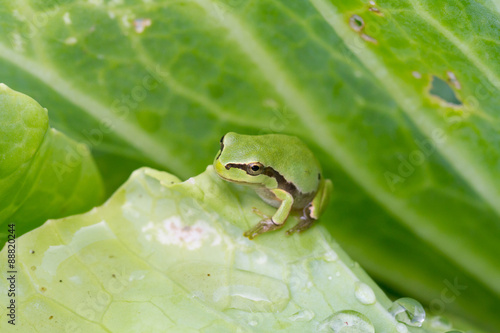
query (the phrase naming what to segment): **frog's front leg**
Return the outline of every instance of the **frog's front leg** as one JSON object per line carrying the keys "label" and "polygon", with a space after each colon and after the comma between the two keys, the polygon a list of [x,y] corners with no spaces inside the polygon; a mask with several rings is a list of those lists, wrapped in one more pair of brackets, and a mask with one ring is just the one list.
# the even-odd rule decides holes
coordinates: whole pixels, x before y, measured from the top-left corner
{"label": "frog's front leg", "polygon": [[316,220],[320,217],[323,212],[329,201],[330,195],[333,189],[333,183],[328,179],[321,181],[317,192],[310,204],[305,207],[303,211],[303,215],[300,217],[300,221],[291,229],[287,230],[286,235],[290,235],[296,232],[300,233],[310,228]]}
{"label": "frog's front leg", "polygon": [[254,238],[260,234],[281,228],[285,222],[288,217],[293,205],[294,200],[291,194],[283,190],[279,189],[274,189],[270,191],[281,201],[281,203],[274,215],[270,218],[265,218],[255,225],[255,226],[244,233],[244,236],[250,239]]}

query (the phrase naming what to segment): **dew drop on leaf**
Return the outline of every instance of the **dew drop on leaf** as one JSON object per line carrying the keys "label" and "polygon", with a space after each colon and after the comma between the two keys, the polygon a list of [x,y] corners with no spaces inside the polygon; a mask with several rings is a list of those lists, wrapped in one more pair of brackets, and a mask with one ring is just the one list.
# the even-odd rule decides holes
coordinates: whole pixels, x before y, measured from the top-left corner
{"label": "dew drop on leaf", "polygon": [[254,327],[258,325],[258,322],[254,320],[250,321],[247,323],[251,326],[255,326]]}
{"label": "dew drop on leaf", "polygon": [[327,251],[329,252],[325,253],[324,257],[323,257],[325,261],[329,262],[333,262],[337,260],[338,258],[338,256],[336,252],[332,251]]}
{"label": "dew drop on leaf", "polygon": [[364,283],[357,281],[355,284],[355,296],[357,300],[363,304],[371,304],[375,303],[376,299],[375,295],[371,287]]}
{"label": "dew drop on leaf", "polygon": [[362,314],[356,311],[350,310],[344,310],[335,313],[331,316],[324,320],[322,324],[319,326],[319,330],[322,331],[340,333],[375,333],[374,327],[368,318]]}
{"label": "dew drop on leaf", "polygon": [[414,327],[421,327],[425,319],[425,311],[423,307],[419,302],[412,298],[404,297],[396,300],[388,310],[395,318],[398,321]]}

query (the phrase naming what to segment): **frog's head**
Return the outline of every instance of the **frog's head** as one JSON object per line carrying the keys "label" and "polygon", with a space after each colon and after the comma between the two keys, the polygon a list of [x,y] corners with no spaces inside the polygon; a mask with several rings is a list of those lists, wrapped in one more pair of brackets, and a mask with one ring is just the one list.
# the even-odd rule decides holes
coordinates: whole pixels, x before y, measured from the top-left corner
{"label": "frog's head", "polygon": [[242,184],[269,187],[276,187],[276,180],[268,174],[270,170],[266,166],[266,142],[259,136],[241,135],[233,132],[229,132],[221,138],[220,143],[221,147],[214,161],[213,165],[216,172],[220,177],[228,181]]}

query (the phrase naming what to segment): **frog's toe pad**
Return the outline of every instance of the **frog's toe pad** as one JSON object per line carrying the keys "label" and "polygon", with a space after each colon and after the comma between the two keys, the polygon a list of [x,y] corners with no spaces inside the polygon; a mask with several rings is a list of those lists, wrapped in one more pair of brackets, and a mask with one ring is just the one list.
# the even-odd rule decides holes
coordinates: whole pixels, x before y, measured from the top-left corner
{"label": "frog's toe pad", "polygon": [[308,218],[301,218],[299,223],[298,223],[293,227],[286,231],[286,235],[289,236],[295,233],[301,233],[305,231],[311,227],[314,223],[316,220]]}
{"label": "frog's toe pad", "polygon": [[284,225],[280,224],[276,224],[271,220],[273,219],[265,219],[263,220],[262,220],[258,223],[252,228],[248,230],[243,234],[244,236],[250,238],[248,239],[252,239],[254,238],[260,234],[278,229],[282,227]]}

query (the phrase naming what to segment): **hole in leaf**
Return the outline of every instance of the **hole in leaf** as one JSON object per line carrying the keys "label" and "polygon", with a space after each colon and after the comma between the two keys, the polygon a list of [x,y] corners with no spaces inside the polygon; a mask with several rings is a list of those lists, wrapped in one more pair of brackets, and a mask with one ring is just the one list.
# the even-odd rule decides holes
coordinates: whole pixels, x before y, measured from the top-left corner
{"label": "hole in leaf", "polygon": [[462,102],[458,99],[455,93],[448,83],[436,76],[432,76],[431,88],[429,93],[452,105],[461,106]]}
{"label": "hole in leaf", "polygon": [[357,32],[361,31],[364,27],[364,25],[365,25],[363,20],[360,16],[356,15],[352,15],[349,20],[349,24],[352,29]]}

